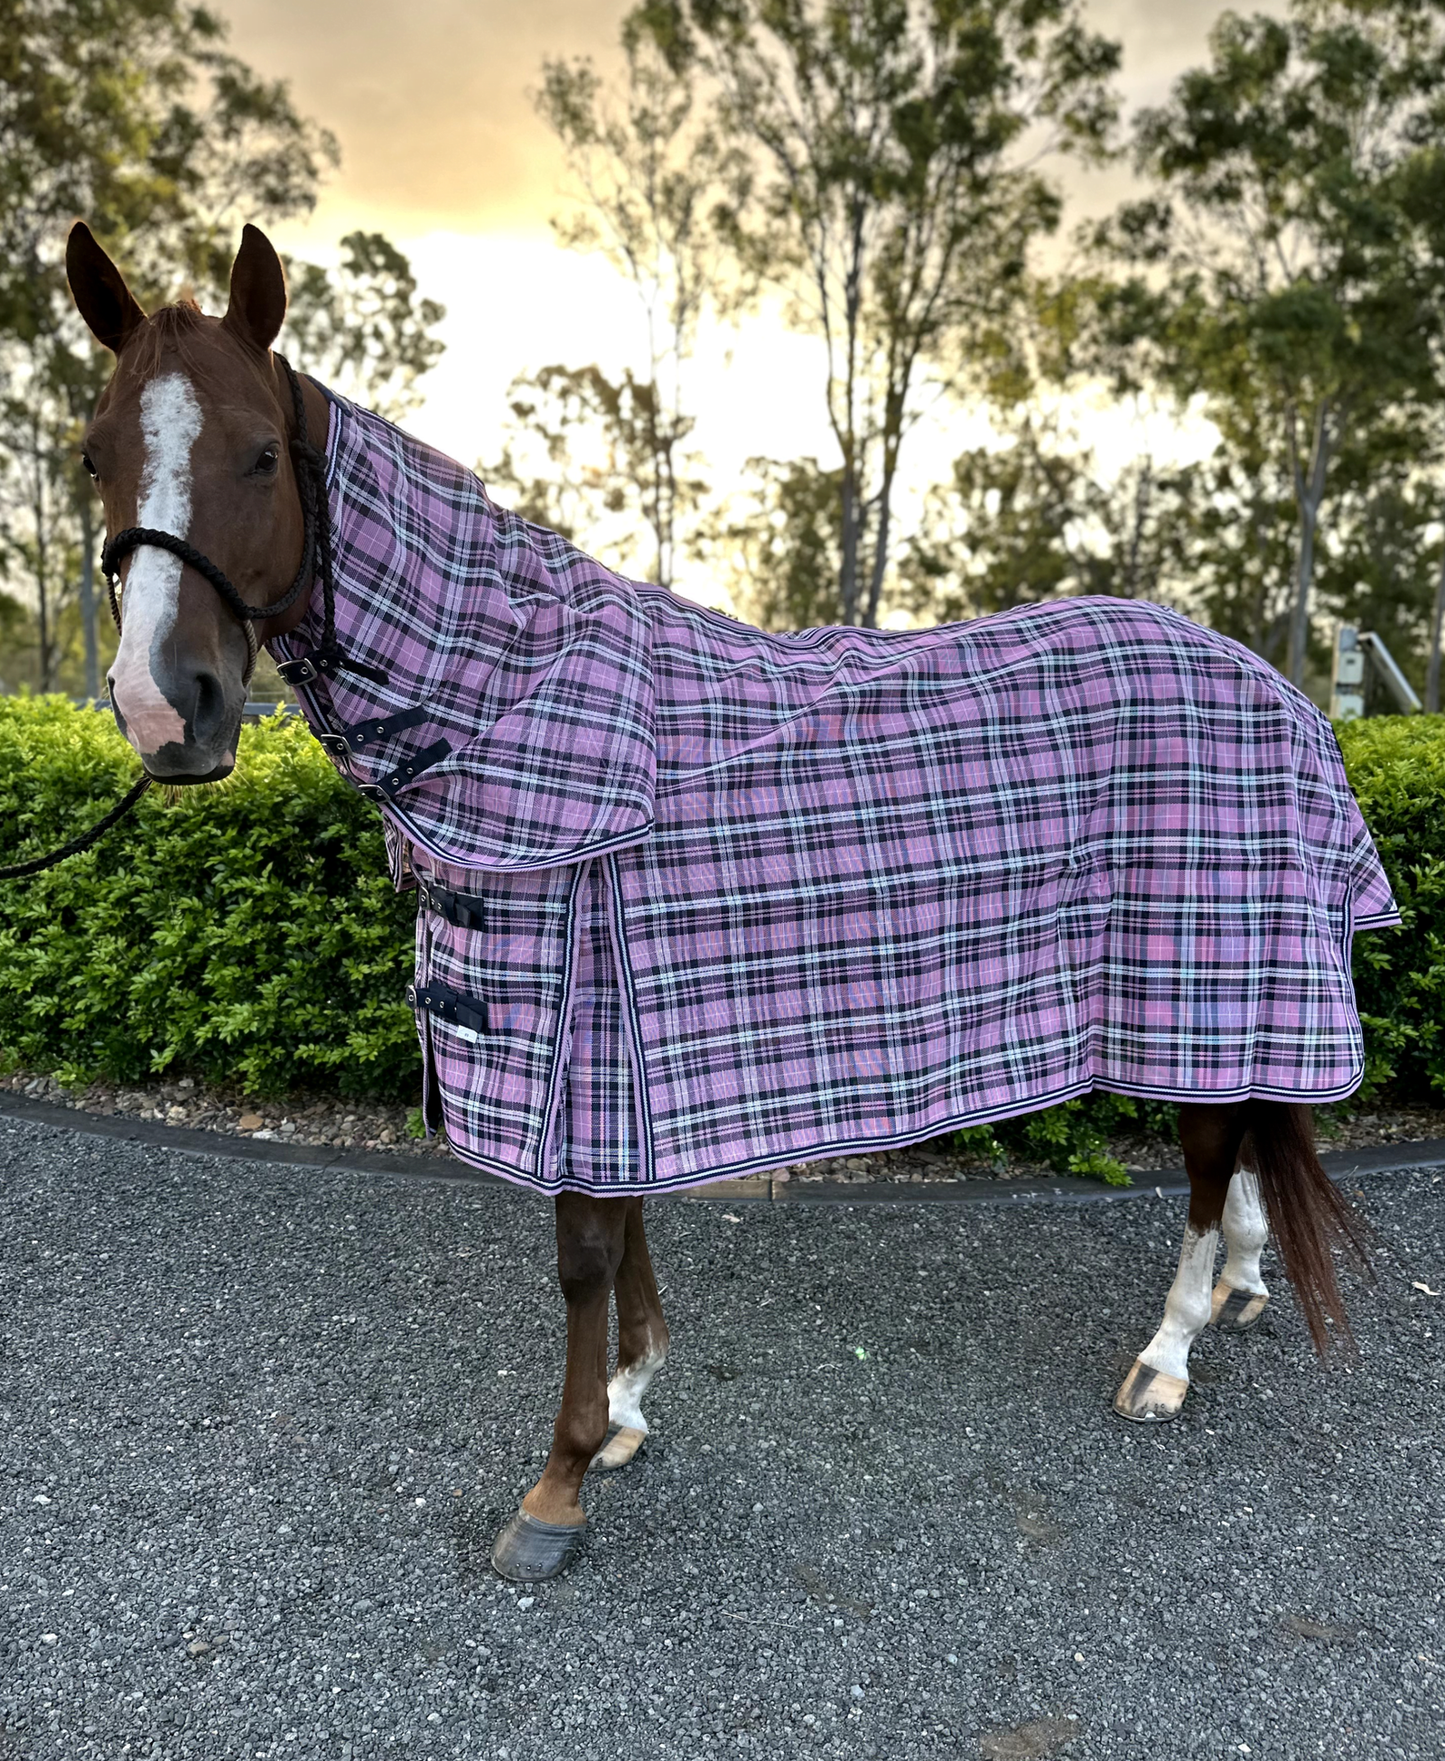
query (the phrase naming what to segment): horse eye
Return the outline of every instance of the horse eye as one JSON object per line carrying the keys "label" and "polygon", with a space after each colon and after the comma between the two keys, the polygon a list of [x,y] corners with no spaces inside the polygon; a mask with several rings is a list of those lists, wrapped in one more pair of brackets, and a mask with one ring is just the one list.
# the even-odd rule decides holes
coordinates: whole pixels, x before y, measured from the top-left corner
{"label": "horse eye", "polygon": [[273,445],[267,445],[261,452],[253,468],[255,473],[261,475],[273,475],[277,469],[279,461],[279,453],[277,447]]}
{"label": "horse eye", "polygon": [[88,454],[82,452],[82,463],[84,467],[93,480],[99,481],[99,474],[97,468]]}

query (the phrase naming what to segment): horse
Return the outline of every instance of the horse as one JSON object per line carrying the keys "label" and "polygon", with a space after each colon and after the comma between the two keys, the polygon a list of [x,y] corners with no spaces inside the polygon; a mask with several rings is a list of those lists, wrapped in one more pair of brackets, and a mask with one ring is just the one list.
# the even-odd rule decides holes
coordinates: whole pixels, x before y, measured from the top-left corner
{"label": "horse", "polygon": [[[257,643],[276,655],[327,752],[382,810],[395,883],[419,891],[417,1006],[428,1112],[465,1160],[553,1195],[567,1346],[563,1391],[546,1467],[497,1536],[491,1562],[506,1579],[540,1581],[565,1570],[585,1536],[584,1475],[630,1462],[649,1433],[642,1402],[670,1347],[643,1223],[642,1194],[814,1155],[919,1139],[1097,1086],[1176,1099],[1190,1199],[1182,1249],[1160,1325],[1117,1389],[1113,1412],[1144,1425],[1174,1418],[1186,1400],[1191,1346],[1205,1326],[1253,1328],[1270,1300],[1260,1256],[1271,1227],[1318,1349],[1348,1326],[1331,1253],[1362,1254],[1362,1228],[1314,1154],[1310,1102],[1350,1092],[1363,1067],[1347,957],[1352,930],[1399,922],[1324,717],[1248,651],[1157,608],[1082,600],[916,635],[827,630],[773,637],[611,574],[561,540],[496,508],[474,476],[343,401],[272,353],[288,304],[282,263],[261,231],[245,227],[222,318],[182,301],[147,315],[87,226],[76,222],[67,242],[68,279],[80,316],[117,361],[82,443],[108,522],[105,573],[121,586],[119,647],[107,680],[117,721],[149,774],[172,785],[215,782],[231,772]],[[1167,1042],[1178,1067],[1135,1079],[1097,1050]],[[1158,927],[1165,908],[1188,917],[1192,970]],[[455,574],[443,616],[416,587],[445,563]],[[428,724],[448,736],[394,757],[403,731]],[[917,753],[925,721],[929,760],[916,787],[898,753]],[[741,875],[783,876],[771,906]],[[616,1300],[619,1356],[608,1377],[609,1303]],[[975,989],[960,998],[937,975],[967,970]],[[1268,726],[1272,770],[1250,772]]]}

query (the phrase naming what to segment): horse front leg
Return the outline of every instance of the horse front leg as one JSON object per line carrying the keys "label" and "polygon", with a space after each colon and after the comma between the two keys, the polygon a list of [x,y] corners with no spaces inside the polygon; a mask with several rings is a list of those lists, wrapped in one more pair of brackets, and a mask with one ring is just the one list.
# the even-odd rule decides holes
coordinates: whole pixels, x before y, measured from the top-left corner
{"label": "horse front leg", "polygon": [[556,1199],[558,1274],[567,1309],[567,1356],[562,1402],[555,1422],[553,1444],[543,1473],[499,1534],[490,1559],[498,1574],[512,1581],[539,1581],[559,1575],[582,1545],[587,1521],[578,1496],[582,1480],[609,1427],[606,1376],[609,1298],[624,1253],[627,1201],[564,1193]]}
{"label": "horse front leg", "polygon": [[625,1466],[637,1453],[650,1428],[640,1406],[642,1398],[667,1355],[669,1339],[645,1236],[641,1197],[623,1201],[627,1207],[624,1255],[617,1274],[615,1290],[618,1319],[618,1358],[616,1370],[608,1385],[608,1437],[594,1464],[607,1471]]}
{"label": "horse front leg", "polygon": [[1214,1269],[1219,1234],[1247,1120],[1247,1102],[1227,1104],[1186,1104],[1180,1108],[1180,1137],[1190,1182],[1190,1206],[1178,1269],[1166,1301],[1163,1323],[1134,1363],[1114,1399],[1114,1412],[1135,1422],[1160,1422],[1178,1415],[1189,1386],[1188,1359],[1193,1342],[1211,1319]]}

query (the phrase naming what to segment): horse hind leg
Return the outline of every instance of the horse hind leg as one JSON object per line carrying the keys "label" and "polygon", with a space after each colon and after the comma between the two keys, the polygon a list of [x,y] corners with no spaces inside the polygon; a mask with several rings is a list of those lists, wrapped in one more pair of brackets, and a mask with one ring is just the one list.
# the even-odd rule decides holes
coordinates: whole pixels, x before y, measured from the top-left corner
{"label": "horse hind leg", "polygon": [[669,1339],[645,1236],[641,1197],[628,1201],[623,1258],[616,1279],[615,1294],[618,1317],[618,1366],[608,1385],[608,1438],[594,1459],[594,1467],[611,1471],[627,1465],[637,1454],[650,1429],[641,1407],[642,1398],[666,1358]]}
{"label": "horse hind leg", "polygon": [[1213,1306],[1211,1288],[1220,1230],[1245,1124],[1245,1104],[1226,1105],[1187,1104],[1180,1109],[1180,1134],[1190,1185],[1189,1214],[1177,1272],[1166,1301],[1163,1323],[1132,1366],[1114,1400],[1114,1411],[1121,1417],[1136,1422],[1162,1422],[1178,1415],[1189,1386],[1188,1359],[1193,1342],[1210,1320]]}
{"label": "horse hind leg", "polygon": [[1245,1332],[1258,1323],[1270,1298],[1260,1272],[1261,1253],[1269,1231],[1256,1173],[1242,1168],[1231,1179],[1222,1219],[1227,1252],[1225,1264],[1212,1296],[1212,1322],[1223,1331]]}

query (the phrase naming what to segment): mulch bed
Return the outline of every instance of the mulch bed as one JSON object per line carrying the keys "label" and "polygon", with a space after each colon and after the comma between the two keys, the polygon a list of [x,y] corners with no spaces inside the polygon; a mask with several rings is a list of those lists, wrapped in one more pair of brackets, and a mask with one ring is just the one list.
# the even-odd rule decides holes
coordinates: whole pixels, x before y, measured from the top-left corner
{"label": "mulch bed", "polygon": [[[0,1090],[99,1115],[120,1116],[256,1139],[347,1149],[382,1150],[424,1157],[448,1157],[444,1138],[421,1139],[417,1112],[402,1105],[314,1096],[259,1102],[225,1089],[207,1087],[189,1078],[130,1087],[96,1083],[83,1090],[67,1090],[52,1078],[24,1072],[0,1078]],[[901,1149],[804,1163],[772,1173],[772,1181],[852,1183],[938,1183],[992,1176],[999,1179],[1038,1178],[1053,1172],[1041,1164],[1012,1159],[1002,1166],[954,1152],[948,1137]],[[1333,1107],[1316,1110],[1321,1149],[1351,1150],[1445,1138],[1445,1108],[1384,1107],[1351,1115]],[[1180,1168],[1177,1144],[1160,1138],[1130,1137],[1110,1141],[1108,1152],[1136,1176]]]}

